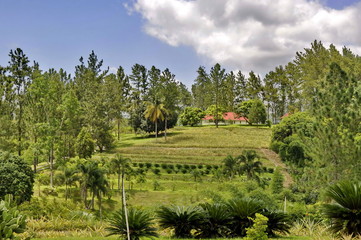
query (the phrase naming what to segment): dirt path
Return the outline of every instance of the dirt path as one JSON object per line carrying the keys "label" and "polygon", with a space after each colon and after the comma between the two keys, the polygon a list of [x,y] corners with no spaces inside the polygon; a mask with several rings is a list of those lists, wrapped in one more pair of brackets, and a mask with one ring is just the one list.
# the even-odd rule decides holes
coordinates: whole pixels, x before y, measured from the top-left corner
{"label": "dirt path", "polygon": [[283,174],[285,178],[284,185],[284,187],[289,187],[293,182],[293,180],[291,176],[287,171],[287,168],[285,164],[284,164],[276,153],[269,149],[261,148],[263,149],[260,149],[267,159],[269,159],[276,167],[280,167]]}

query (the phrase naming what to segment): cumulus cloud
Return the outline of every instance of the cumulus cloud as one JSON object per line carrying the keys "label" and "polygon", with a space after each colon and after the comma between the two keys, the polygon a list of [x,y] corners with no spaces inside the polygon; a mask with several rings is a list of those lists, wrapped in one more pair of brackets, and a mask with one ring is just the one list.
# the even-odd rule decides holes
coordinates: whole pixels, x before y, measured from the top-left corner
{"label": "cumulus cloud", "polygon": [[308,47],[313,40],[320,40],[327,44],[333,43],[339,47],[346,45],[357,53],[361,48],[361,29],[358,25],[361,21],[361,3],[339,10],[329,8],[317,1],[302,0],[194,0],[135,0],[132,5],[128,7],[132,12],[139,12],[145,21],[144,28],[146,33],[172,46],[184,45],[192,47],[199,55],[207,57],[212,64],[218,62],[231,69],[241,69],[245,71],[255,70],[256,72],[265,73],[281,64],[285,64],[292,59],[296,51],[302,51],[303,48]]}

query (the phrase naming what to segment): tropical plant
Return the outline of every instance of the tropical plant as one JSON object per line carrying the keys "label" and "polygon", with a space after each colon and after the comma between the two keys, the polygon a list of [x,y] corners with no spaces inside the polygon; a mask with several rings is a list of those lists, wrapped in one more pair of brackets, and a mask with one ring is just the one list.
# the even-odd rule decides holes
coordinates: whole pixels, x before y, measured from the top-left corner
{"label": "tropical plant", "polygon": [[148,118],[151,122],[155,123],[155,136],[157,139],[158,131],[158,121],[160,120],[164,120],[164,114],[165,110],[164,105],[159,103],[160,102],[157,102],[153,104],[151,103],[148,104],[147,108],[144,113],[146,118]]}
{"label": "tropical plant", "polygon": [[202,214],[203,214],[202,220],[197,233],[197,236],[201,238],[220,238],[228,236],[230,232],[228,225],[231,219],[231,214],[227,210],[226,205],[221,203],[204,203],[199,205],[203,210]]}
{"label": "tropical plant", "polygon": [[331,224],[331,228],[334,232],[339,233],[343,233],[357,235],[361,235],[361,182],[344,181],[329,187],[326,193],[326,195],[332,199],[335,202],[331,204],[324,204],[323,209],[324,215],[328,218],[332,220]]}
{"label": "tropical plant", "polygon": [[261,212],[263,208],[261,204],[257,201],[252,199],[243,198],[241,199],[235,199],[231,200],[227,203],[227,207],[231,217],[229,228],[233,230],[232,235],[240,237],[242,237],[246,235],[246,228],[250,227],[252,224],[252,220],[248,218],[250,218],[254,217],[256,213],[257,213]]}
{"label": "tropical plant", "polygon": [[17,239],[19,238],[15,237],[14,233],[21,233],[25,231],[26,227],[26,219],[25,215],[23,215],[18,211],[16,206],[14,206],[13,200],[11,195],[6,195],[4,200],[0,201],[0,239]]}
{"label": "tropical plant", "polygon": [[170,228],[174,229],[174,233],[175,237],[180,238],[184,238],[191,237],[191,231],[199,228],[202,218],[202,214],[199,207],[192,207],[174,206],[168,207],[163,205],[157,212],[158,217],[159,221],[159,225],[163,228]]}
{"label": "tropical plant", "polygon": [[262,213],[262,215],[268,218],[267,227],[266,231],[268,235],[269,236],[273,237],[276,235],[276,231],[278,233],[282,233],[284,234],[289,233],[289,229],[291,228],[291,219],[289,215],[283,212],[278,211],[274,211],[264,210]]}
{"label": "tropical plant", "polygon": [[[142,210],[139,210],[131,207],[128,211],[129,235],[131,240],[138,240],[143,237],[157,237],[158,235],[156,231],[156,228],[152,226],[153,219],[150,214]],[[126,238],[127,234],[127,229],[126,218],[123,210],[119,210],[110,218],[109,223],[110,226],[105,229],[109,232],[108,236],[115,235],[119,235]]]}
{"label": "tropical plant", "polygon": [[263,172],[262,163],[258,161],[255,160],[260,158],[259,157],[255,150],[244,150],[242,153],[238,158],[241,165],[239,169],[241,173],[245,173],[247,177],[248,181],[254,179],[258,181],[260,180],[258,175],[256,174],[259,174]]}
{"label": "tropical plant", "polygon": [[256,213],[255,216],[255,218],[249,218],[254,222],[253,226],[246,229],[247,235],[248,236],[244,239],[247,240],[267,240],[268,238],[266,231],[267,227],[268,218],[262,215],[263,214]]}
{"label": "tropical plant", "polygon": [[223,172],[230,178],[228,179],[232,179],[237,172],[238,172],[239,168],[239,159],[235,157],[233,157],[229,155],[222,161],[223,163]]}

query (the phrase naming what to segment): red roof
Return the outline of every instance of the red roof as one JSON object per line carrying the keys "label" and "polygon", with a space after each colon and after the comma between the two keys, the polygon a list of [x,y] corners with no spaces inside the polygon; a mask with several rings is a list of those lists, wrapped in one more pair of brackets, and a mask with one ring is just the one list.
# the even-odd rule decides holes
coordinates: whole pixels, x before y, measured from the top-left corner
{"label": "red roof", "polygon": [[[223,113],[223,118],[224,120],[239,121],[246,121],[246,118],[242,117],[241,117],[237,114],[233,112],[225,112],[227,113]],[[207,115],[201,120],[214,120],[214,117],[211,115]]]}

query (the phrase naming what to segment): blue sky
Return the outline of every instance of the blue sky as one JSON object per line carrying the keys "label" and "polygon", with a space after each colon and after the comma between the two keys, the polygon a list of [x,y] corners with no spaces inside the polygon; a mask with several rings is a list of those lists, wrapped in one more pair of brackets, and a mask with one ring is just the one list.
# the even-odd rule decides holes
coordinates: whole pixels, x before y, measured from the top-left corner
{"label": "blue sky", "polygon": [[[0,0],[0,65],[5,66],[8,61],[8,54],[10,50],[19,47],[23,49],[30,59],[38,61],[42,69],[54,68],[58,69],[62,67],[72,74],[80,56],[87,57],[91,50],[95,51],[99,58],[104,59],[104,65],[109,66],[113,69],[121,65],[129,73],[133,64],[137,63],[142,64],[149,68],[153,65],[161,69],[169,68],[179,80],[190,86],[196,76],[196,70],[201,64],[208,68],[218,61],[229,70],[241,69],[245,66],[245,71],[255,69],[262,73],[273,69],[267,69],[268,65],[262,62],[258,64],[256,60],[251,59],[244,64],[237,65],[237,57],[230,61],[226,50],[219,49],[226,56],[220,56],[208,53],[213,51],[200,49],[208,49],[207,44],[202,47],[202,39],[185,41],[177,39],[175,44],[168,37],[177,32],[177,28],[182,26],[182,22],[176,22],[170,27],[165,24],[150,17],[151,11],[164,11],[171,1],[167,2],[161,9],[150,9],[146,2],[129,0],[30,0]],[[354,0],[324,1],[322,6],[339,10],[359,2]],[[282,63],[290,54],[281,54],[278,60]],[[195,30],[189,29],[190,35],[192,31],[202,31],[195,26]],[[293,53],[303,49],[292,49]],[[128,9],[124,6],[125,2],[129,5]],[[165,19],[169,23],[173,19]],[[174,35],[174,39],[182,36]],[[159,0],[160,5],[165,0]],[[133,9],[130,15],[129,8]],[[161,34],[166,33],[166,38]],[[264,68],[256,68],[264,65]]]}

